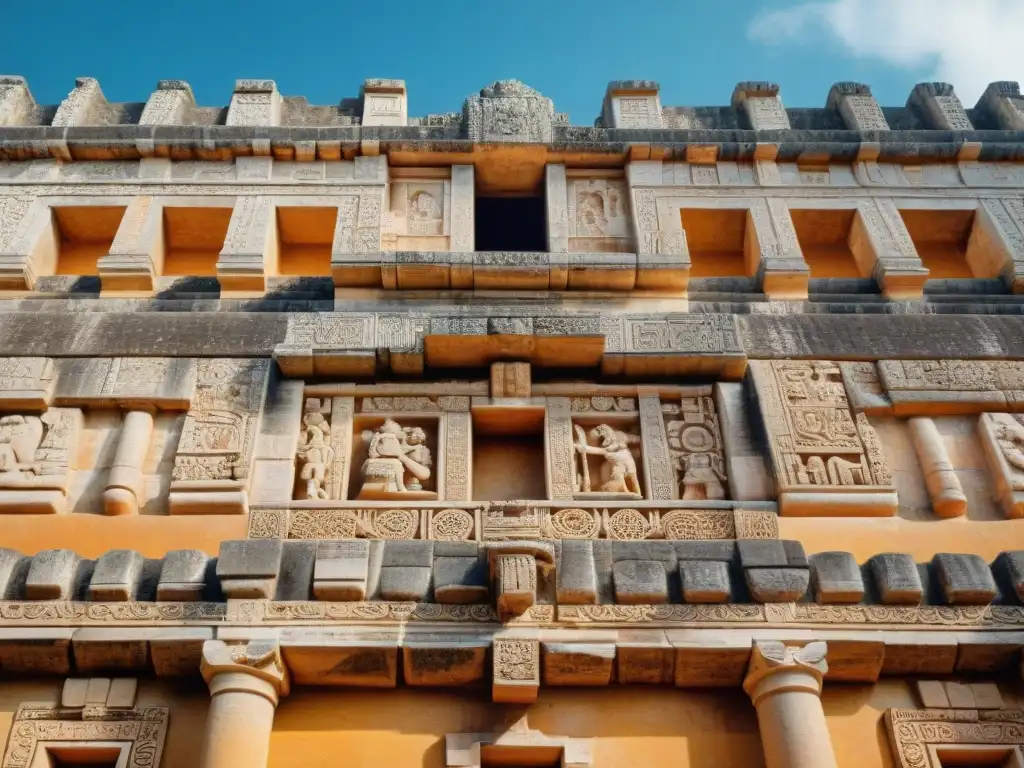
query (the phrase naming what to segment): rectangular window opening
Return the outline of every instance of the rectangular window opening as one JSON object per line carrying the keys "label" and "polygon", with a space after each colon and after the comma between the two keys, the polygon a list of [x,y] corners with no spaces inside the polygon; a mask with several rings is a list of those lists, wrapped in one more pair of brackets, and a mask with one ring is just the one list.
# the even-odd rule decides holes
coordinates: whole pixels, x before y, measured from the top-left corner
{"label": "rectangular window opening", "polygon": [[279,274],[283,276],[327,276],[331,274],[331,251],[337,218],[337,207],[294,206],[276,208],[277,221],[279,264]]}
{"label": "rectangular window opening", "polygon": [[124,206],[71,206],[53,208],[58,253],[55,268],[55,275],[98,275],[97,261],[109,252],[126,209]]}
{"label": "rectangular window opening", "polygon": [[743,209],[706,209],[682,208],[680,213],[691,261],[690,278],[729,277],[750,277],[756,273],[756,259],[747,258],[745,246],[747,222],[747,211]]}
{"label": "rectangular window opening", "polygon": [[869,278],[871,273],[865,274],[856,260],[849,240],[856,211],[852,209],[846,210],[796,209],[789,211],[804,258],[810,270],[810,278]]}
{"label": "rectangular window opening", "polygon": [[475,251],[547,252],[546,214],[544,197],[539,196],[513,197],[488,197],[478,196],[475,201]]}
{"label": "rectangular window opening", "polygon": [[164,208],[164,265],[162,274],[168,276],[215,276],[217,262],[225,241],[233,209],[229,207],[190,207],[182,206]]}
{"label": "rectangular window opening", "polygon": [[993,274],[980,274],[972,268],[967,258],[968,245],[975,218],[975,211],[968,210],[901,209],[900,213],[923,265],[930,270],[929,279],[962,279],[996,277],[998,270]]}
{"label": "rectangular window opening", "polygon": [[513,499],[542,500],[547,498],[545,459],[544,408],[505,408],[494,406],[473,409],[473,500],[482,501]]}

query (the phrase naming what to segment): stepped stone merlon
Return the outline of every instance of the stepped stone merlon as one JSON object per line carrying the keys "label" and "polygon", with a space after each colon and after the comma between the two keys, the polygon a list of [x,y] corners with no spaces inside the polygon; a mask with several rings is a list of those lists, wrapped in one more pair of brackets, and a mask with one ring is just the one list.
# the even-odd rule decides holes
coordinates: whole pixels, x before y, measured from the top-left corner
{"label": "stepped stone merlon", "polygon": [[915,112],[923,122],[925,128],[937,130],[975,130],[951,84],[938,82],[918,83],[912,91],[906,106]]}
{"label": "stepped stone merlon", "polygon": [[779,86],[775,83],[760,81],[745,81],[737,84],[732,95],[731,104],[734,109],[741,110],[746,116],[751,128],[756,131],[765,130],[787,130],[791,128],[788,116],[779,96]]}
{"label": "stepped stone merlon", "polygon": [[179,125],[185,123],[184,118],[187,108],[196,104],[193,92],[189,84],[181,80],[161,80],[147,101],[139,122],[140,125]]}
{"label": "stepped stone merlon", "polygon": [[0,76],[0,126],[14,126],[23,124],[27,121],[29,114],[35,107],[35,101],[28,88],[26,80],[19,76]]}
{"label": "stepped stone merlon", "polygon": [[658,83],[650,80],[613,81],[608,84],[599,123],[600,127],[609,128],[626,128],[659,129],[663,127],[661,104],[659,94],[660,87]]}
{"label": "stepped stone merlon", "polygon": [[274,80],[241,79],[236,81],[226,120],[226,126],[242,126],[267,127],[280,125],[281,121],[282,98]]}
{"label": "stepped stone merlon", "polygon": [[839,82],[834,84],[830,90],[826,105],[827,109],[838,112],[847,128],[851,130],[889,130],[889,126],[868,85],[854,82]]}
{"label": "stepped stone merlon", "polygon": [[997,81],[989,84],[976,105],[975,110],[987,112],[1000,130],[1024,130],[1024,101],[1021,97],[1019,84],[1015,81]]}
{"label": "stepped stone merlon", "polygon": [[403,126],[408,125],[407,92],[404,80],[374,78],[366,80],[361,88],[360,95],[362,103],[362,116],[361,125],[366,126]]}
{"label": "stepped stone merlon", "polygon": [[62,101],[52,121],[52,127],[64,127],[106,124],[101,116],[108,104],[97,80],[89,77],[76,78],[75,89]]}

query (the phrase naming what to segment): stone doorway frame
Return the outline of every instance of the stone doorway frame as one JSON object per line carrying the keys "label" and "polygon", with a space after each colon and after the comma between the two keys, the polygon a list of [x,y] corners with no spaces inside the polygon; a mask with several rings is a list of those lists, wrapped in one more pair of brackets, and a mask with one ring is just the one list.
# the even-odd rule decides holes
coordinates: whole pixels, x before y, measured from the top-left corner
{"label": "stone doorway frame", "polygon": [[558,751],[561,768],[593,768],[590,740],[548,736],[536,730],[513,730],[497,733],[446,733],[446,767],[451,768],[483,768],[485,755],[483,751],[500,751],[503,765],[520,757],[525,764],[532,764],[531,757],[551,751]]}
{"label": "stone doorway frame", "polygon": [[994,710],[990,711],[939,709],[888,709],[884,716],[896,768],[944,768],[943,760],[958,756],[997,760],[990,764],[1002,768],[1024,768],[1024,710]]}

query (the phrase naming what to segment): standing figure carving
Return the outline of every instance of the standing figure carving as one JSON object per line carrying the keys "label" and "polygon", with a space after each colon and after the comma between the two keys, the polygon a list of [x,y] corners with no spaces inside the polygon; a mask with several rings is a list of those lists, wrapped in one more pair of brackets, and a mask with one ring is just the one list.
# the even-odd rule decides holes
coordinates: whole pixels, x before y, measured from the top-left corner
{"label": "standing figure carving", "polygon": [[9,415],[0,418],[0,480],[11,480],[20,479],[27,474],[34,474],[37,451],[42,441],[44,430],[42,419],[36,416]]}
{"label": "standing figure carving", "polygon": [[[576,479],[576,487],[579,492],[594,492],[624,494],[641,498],[642,493],[637,470],[636,460],[631,447],[639,444],[639,438],[617,430],[606,424],[601,424],[591,430],[589,436],[597,445],[590,444],[586,434],[581,426],[575,424],[576,448],[579,457],[580,469]],[[600,468],[600,476],[596,483],[591,480],[587,455],[598,455],[604,458]]]}
{"label": "standing figure carving", "polygon": [[432,456],[426,444],[426,432],[420,427],[403,427],[390,418],[375,430],[364,432],[363,438],[369,442],[368,456],[362,467],[363,483],[358,499],[389,499],[393,498],[436,499],[436,492],[424,490],[424,485],[431,477]]}
{"label": "standing figure carving", "polygon": [[300,471],[300,479],[306,482],[306,499],[311,500],[329,500],[329,494],[325,486],[327,473],[334,460],[334,450],[329,444],[330,426],[323,414],[317,410],[308,409],[303,417],[304,428],[300,440],[297,457],[303,462]]}

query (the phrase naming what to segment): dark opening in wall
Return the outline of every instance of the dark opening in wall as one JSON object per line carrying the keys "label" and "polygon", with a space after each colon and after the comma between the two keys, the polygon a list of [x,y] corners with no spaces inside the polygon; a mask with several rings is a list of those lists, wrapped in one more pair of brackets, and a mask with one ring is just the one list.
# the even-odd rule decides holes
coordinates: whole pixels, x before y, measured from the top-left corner
{"label": "dark opening in wall", "polygon": [[544,197],[477,197],[475,203],[475,251],[527,251],[542,252],[547,251]]}

